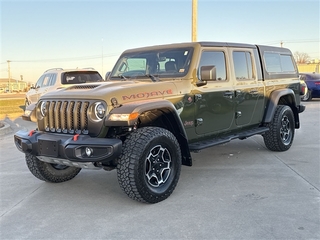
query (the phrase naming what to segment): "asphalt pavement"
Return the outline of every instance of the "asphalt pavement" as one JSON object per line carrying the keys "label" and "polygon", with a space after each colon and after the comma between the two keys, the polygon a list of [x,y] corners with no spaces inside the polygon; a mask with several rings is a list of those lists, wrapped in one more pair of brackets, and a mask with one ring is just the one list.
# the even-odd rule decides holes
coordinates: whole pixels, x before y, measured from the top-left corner
{"label": "asphalt pavement", "polygon": [[146,204],[137,202],[127,197],[120,188],[117,181],[116,171],[92,170],[83,170],[72,181],[56,184],[43,182],[34,177],[29,171],[25,163],[23,154],[16,149],[13,142],[13,133],[21,129],[30,130],[35,129],[35,124],[21,119],[5,120],[11,130],[0,136],[1,153],[0,158],[1,207],[0,212],[0,240],[23,239],[123,239],[246,239],[252,240],[261,239],[320,239],[320,126],[320,98],[304,104],[308,107],[301,115],[301,128],[296,131],[294,142],[290,150],[285,152],[272,152],[266,149],[261,136],[254,136],[245,140],[237,140],[192,154],[194,166],[190,167],[183,166],[179,182],[174,192],[168,199],[156,204]]}

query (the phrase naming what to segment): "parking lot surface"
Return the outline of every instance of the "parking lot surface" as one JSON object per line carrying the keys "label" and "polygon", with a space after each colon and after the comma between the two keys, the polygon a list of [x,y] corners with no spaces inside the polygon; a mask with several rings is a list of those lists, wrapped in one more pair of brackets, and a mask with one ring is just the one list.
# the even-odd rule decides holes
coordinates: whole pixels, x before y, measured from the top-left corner
{"label": "parking lot surface", "polygon": [[190,167],[183,166],[179,182],[173,194],[166,200],[156,204],[146,204],[133,201],[122,192],[117,181],[116,171],[107,172],[103,170],[82,170],[79,175],[70,181],[57,184],[43,182],[34,177],[28,170],[24,160],[24,155],[15,148],[13,141],[13,133],[21,129],[30,130],[35,128],[35,123],[23,121],[20,117],[14,120],[5,119],[6,123],[10,124],[12,131],[0,136],[1,155],[0,160],[1,207],[0,212],[0,239],[173,239],[320,239],[320,110],[320,98],[304,104],[308,107],[301,115],[301,128],[296,131],[295,139],[290,150],[285,152],[272,152],[266,149],[261,136],[256,136],[243,140],[237,140],[192,154],[194,165]]}

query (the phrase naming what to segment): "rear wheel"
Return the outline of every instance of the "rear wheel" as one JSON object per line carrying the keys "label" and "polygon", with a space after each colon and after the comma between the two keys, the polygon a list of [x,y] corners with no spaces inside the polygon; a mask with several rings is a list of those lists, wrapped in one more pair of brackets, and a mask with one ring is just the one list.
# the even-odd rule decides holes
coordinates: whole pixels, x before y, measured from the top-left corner
{"label": "rear wheel", "polygon": [[70,180],[74,178],[81,170],[81,168],[71,167],[63,165],[57,164],[53,164],[41,161],[35,156],[30,154],[26,154],[26,162],[29,169],[32,174],[39,179],[45,181],[49,182],[58,183]]}
{"label": "rear wheel", "polygon": [[288,150],[291,146],[294,138],[295,129],[293,112],[289,106],[279,105],[276,109],[272,122],[268,123],[269,130],[263,136],[266,147],[270,150],[275,151],[284,151]]}
{"label": "rear wheel", "polygon": [[122,155],[120,156],[117,167],[117,173],[120,186],[125,193],[131,198],[138,201],[152,203],[156,203],[168,198],[176,187],[180,175],[181,167],[181,154],[180,147],[175,137],[172,133],[165,129],[157,127],[144,127],[130,134],[124,143]]}

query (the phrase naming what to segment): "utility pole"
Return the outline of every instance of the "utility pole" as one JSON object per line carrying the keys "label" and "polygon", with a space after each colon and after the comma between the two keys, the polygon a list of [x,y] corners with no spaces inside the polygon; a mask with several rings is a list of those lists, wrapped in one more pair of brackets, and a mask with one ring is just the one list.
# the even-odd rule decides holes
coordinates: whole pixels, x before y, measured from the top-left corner
{"label": "utility pole", "polygon": [[197,40],[197,0],[192,0],[192,42],[196,42]]}
{"label": "utility pole", "polygon": [[102,66],[101,73],[103,77],[103,64],[104,66],[103,59],[103,38],[101,39],[102,43],[102,56],[101,54],[102,60]]}
{"label": "utility pole", "polygon": [[10,66],[10,62],[12,61],[8,60],[7,59],[8,67],[8,89],[10,93],[11,91],[11,85],[10,87],[11,81],[11,77]]}

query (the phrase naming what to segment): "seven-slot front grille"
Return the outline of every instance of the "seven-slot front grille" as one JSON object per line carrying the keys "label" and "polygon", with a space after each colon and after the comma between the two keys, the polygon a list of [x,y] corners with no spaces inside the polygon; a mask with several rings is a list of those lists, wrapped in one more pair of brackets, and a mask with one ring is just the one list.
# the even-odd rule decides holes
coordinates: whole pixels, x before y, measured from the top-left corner
{"label": "seven-slot front grille", "polygon": [[52,132],[60,133],[79,134],[88,134],[88,119],[87,112],[89,105],[89,101],[69,101],[66,100],[62,101],[46,101],[46,112],[44,120],[45,131]]}

